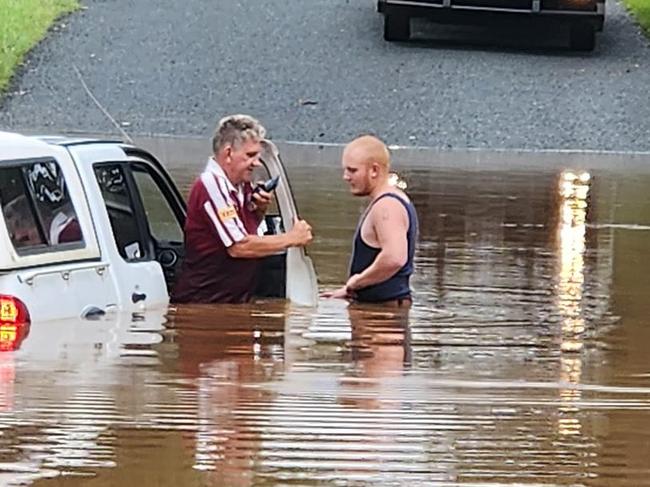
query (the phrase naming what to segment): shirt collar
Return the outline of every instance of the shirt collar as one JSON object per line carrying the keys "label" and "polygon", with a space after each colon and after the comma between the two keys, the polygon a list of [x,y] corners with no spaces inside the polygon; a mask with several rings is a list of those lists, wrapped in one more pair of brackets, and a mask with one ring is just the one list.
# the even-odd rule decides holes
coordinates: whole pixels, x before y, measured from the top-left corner
{"label": "shirt collar", "polygon": [[239,188],[235,187],[227,176],[225,172],[218,162],[213,158],[215,157],[210,157],[207,162],[206,169],[209,172],[213,174],[217,177],[223,179],[225,182],[229,192],[239,194],[241,190],[241,185]]}

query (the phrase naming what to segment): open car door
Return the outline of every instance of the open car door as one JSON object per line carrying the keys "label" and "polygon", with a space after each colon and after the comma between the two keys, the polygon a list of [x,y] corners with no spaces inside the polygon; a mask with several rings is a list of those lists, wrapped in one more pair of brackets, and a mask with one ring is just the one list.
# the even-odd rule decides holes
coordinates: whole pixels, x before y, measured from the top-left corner
{"label": "open car door", "polygon": [[[260,286],[258,295],[283,296],[295,303],[308,306],[316,306],[318,299],[318,284],[312,260],[306,253],[304,248],[292,247],[286,251],[264,259],[260,276]],[[281,161],[277,147],[271,141],[265,140],[262,145],[263,151],[260,158],[269,177],[280,176],[279,183],[275,190],[276,204],[276,210],[269,209],[266,216],[266,234],[276,234],[290,230],[298,216],[298,212],[287,174]]]}

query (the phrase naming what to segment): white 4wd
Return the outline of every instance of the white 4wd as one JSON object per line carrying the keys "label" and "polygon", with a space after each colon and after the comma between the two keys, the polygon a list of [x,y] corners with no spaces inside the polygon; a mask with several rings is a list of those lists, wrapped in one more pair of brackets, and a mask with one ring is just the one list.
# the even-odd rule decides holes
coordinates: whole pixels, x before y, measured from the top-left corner
{"label": "white 4wd", "polygon": [[[164,167],[149,153],[135,146],[118,142],[62,138],[32,137],[0,132],[0,325],[27,319],[38,321],[102,314],[110,310],[127,311],[162,308],[168,304],[168,296],[183,257],[183,227],[185,216],[185,202]],[[287,298],[302,304],[314,304],[317,290],[316,278],[311,261],[299,247],[267,258],[263,264],[264,277],[258,295]],[[276,232],[291,228],[297,212],[286,174],[273,144],[266,141],[262,160],[269,176],[282,175],[276,193],[278,215],[267,215],[267,227]]]}

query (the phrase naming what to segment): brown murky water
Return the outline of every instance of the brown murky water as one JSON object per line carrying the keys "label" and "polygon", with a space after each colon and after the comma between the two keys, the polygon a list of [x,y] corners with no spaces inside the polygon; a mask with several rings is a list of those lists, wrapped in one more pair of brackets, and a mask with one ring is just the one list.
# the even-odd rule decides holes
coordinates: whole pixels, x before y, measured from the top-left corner
{"label": "brown murky water", "polygon": [[[68,322],[34,326],[18,353],[0,355],[0,484],[187,486],[405,485],[440,486],[650,486],[650,322],[650,259],[646,258],[650,242],[650,156],[507,153],[443,153],[424,150],[396,150],[396,166],[419,210],[421,230],[414,281],[415,304],[408,314],[370,307],[349,309],[339,301],[322,301],[316,310],[270,301],[247,306],[190,306],[140,317],[114,316],[95,322]],[[314,225],[317,235],[311,251],[323,290],[344,280],[352,232],[364,202],[352,199],[339,178],[337,147],[282,145],[284,157],[302,215]],[[165,160],[184,191],[203,164],[204,141],[145,140]]]}

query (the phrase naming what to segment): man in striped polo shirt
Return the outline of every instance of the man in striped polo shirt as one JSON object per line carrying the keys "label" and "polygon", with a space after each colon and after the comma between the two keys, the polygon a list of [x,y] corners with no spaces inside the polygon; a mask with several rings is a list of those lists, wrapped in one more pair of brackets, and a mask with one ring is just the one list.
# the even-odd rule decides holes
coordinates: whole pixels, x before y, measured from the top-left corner
{"label": "man in striped polo shirt", "polygon": [[304,220],[297,220],[289,232],[277,235],[260,236],[257,231],[272,197],[268,192],[262,191],[253,193],[252,180],[254,168],[260,166],[261,143],[265,135],[265,128],[255,119],[245,115],[231,115],[220,120],[213,138],[213,156],[208,160],[206,168],[194,184],[189,196],[185,229],[185,256],[181,272],[172,293],[172,301],[183,303],[236,303],[250,301],[256,286],[259,258],[274,254],[293,246],[304,246],[312,241],[311,226]]}

